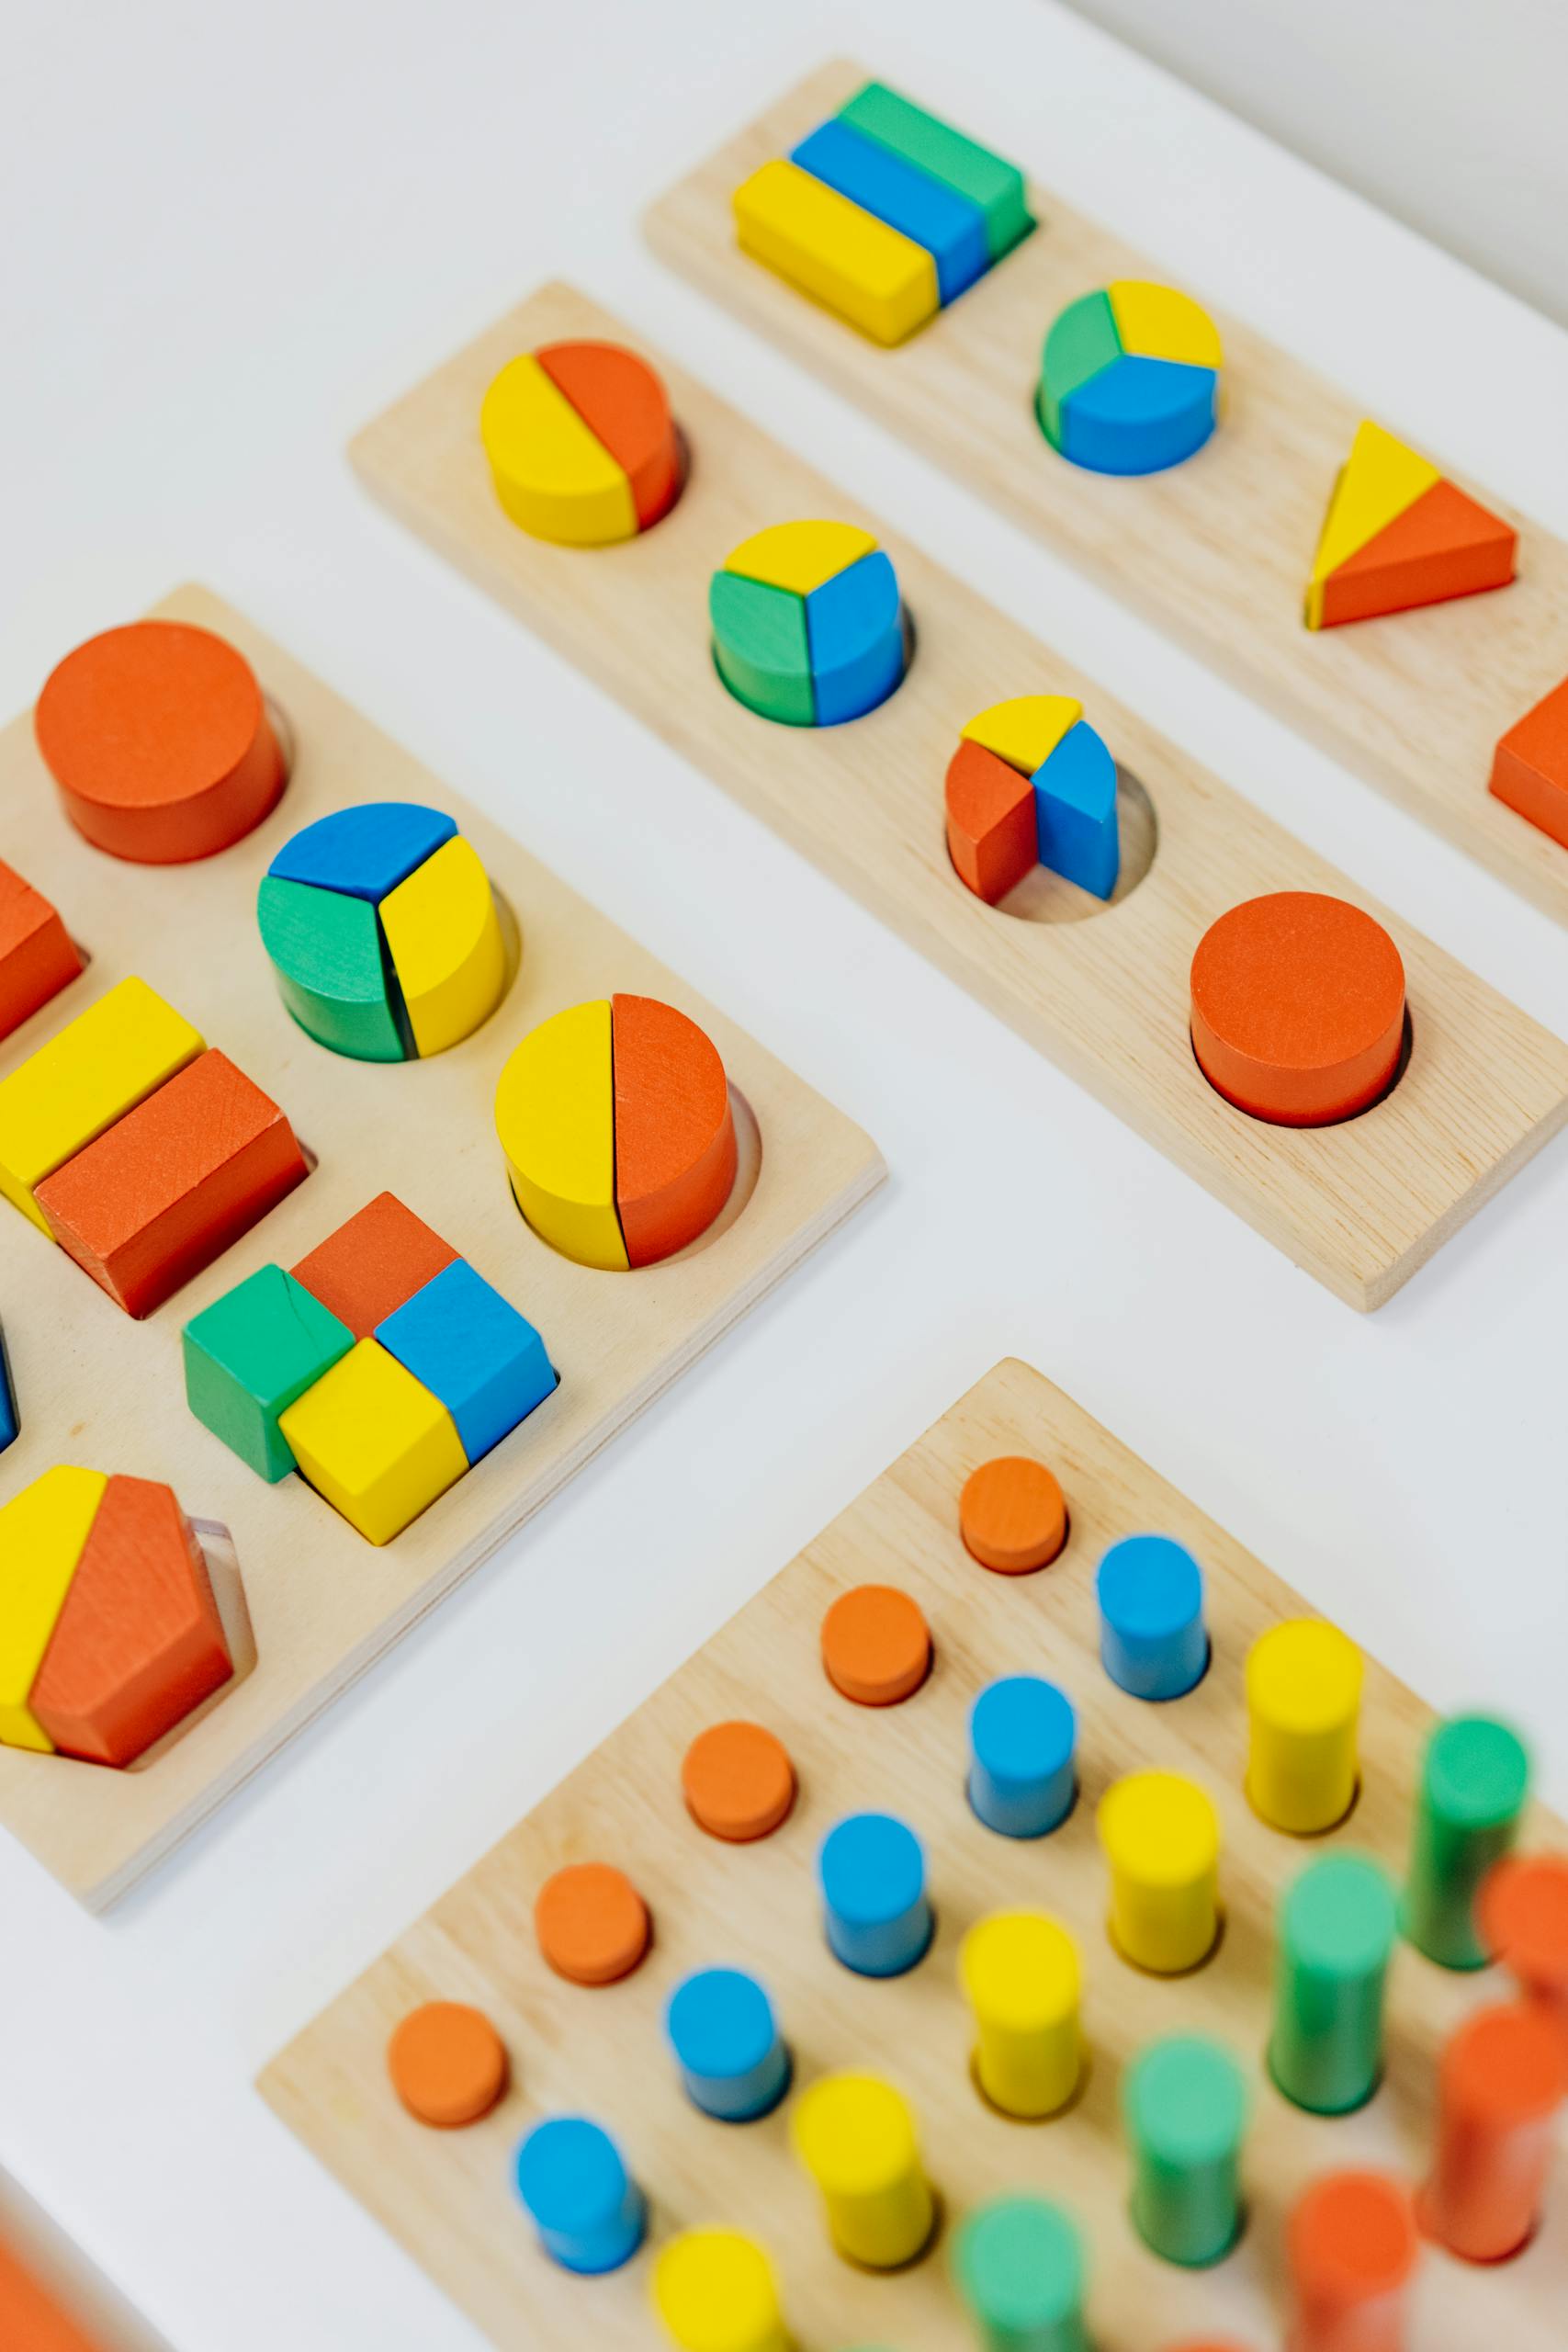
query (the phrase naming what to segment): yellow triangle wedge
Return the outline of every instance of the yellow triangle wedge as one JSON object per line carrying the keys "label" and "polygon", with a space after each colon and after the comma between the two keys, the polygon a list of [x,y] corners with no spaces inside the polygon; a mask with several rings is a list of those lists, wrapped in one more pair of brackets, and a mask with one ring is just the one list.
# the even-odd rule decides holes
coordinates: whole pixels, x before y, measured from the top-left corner
{"label": "yellow triangle wedge", "polygon": [[1335,484],[1313,564],[1306,595],[1305,624],[1314,629],[1322,626],[1324,584],[1331,574],[1442,479],[1439,469],[1373,422],[1359,424],[1348,458]]}

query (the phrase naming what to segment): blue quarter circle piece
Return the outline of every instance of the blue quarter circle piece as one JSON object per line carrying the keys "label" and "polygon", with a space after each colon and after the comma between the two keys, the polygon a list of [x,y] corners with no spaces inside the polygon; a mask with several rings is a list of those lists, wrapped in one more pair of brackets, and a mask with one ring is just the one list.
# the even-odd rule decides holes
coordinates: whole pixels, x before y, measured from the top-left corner
{"label": "blue quarter circle piece", "polygon": [[301,829],[280,849],[268,870],[274,877],[326,888],[377,903],[457,831],[456,820],[442,811],[412,802],[375,802],[339,809]]}
{"label": "blue quarter circle piece", "polygon": [[905,655],[902,605],[896,572],[886,554],[879,548],[862,557],[806,596],[806,618],[817,725],[838,724],[864,715],[888,697],[903,679]]}
{"label": "blue quarter circle piece", "polygon": [[941,303],[947,304],[982,276],[990,265],[986,218],[981,209],[931,175],[836,118],[820,126],[792,150],[788,160],[927,250],[934,261]]}
{"label": "blue quarter circle piece", "polygon": [[1164,469],[1192,457],[1213,433],[1218,414],[1218,375],[1213,368],[1125,353],[1067,394],[1062,403],[1061,454],[1080,467],[1110,475],[1134,476]]}

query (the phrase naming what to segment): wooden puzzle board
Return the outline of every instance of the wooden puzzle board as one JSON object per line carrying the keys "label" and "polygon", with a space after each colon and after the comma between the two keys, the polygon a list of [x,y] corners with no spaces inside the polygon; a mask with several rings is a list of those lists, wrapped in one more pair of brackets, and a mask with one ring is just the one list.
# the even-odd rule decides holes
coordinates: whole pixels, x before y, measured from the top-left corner
{"label": "wooden puzzle board", "polygon": [[[126,1889],[518,1526],[878,1185],[886,1170],[870,1138],[246,621],[205,591],[186,587],[155,609],[213,628],[243,650],[286,723],[295,756],[289,784],[275,813],[244,842],[208,863],[166,868],[124,865],[90,849],[66,822],[24,716],[0,735],[6,857],[52,899],[92,960],[85,975],[0,1047],[2,1075],[122,976],[140,973],[283,1106],[318,1166],[305,1182],[217,1262],[142,1323],[129,1319],[67,1257],[7,1207],[2,1303],[23,1430],[0,1462],[0,1496],[62,1459],[168,1480],[191,1516],[228,1526],[240,1559],[257,1656],[255,1668],[155,1757],[124,1773],[0,1749],[0,1820],[81,1898],[98,1907]],[[268,1487],[192,1418],[185,1402],[179,1336],[186,1320],[262,1263],[291,1264],[383,1188],[396,1192],[540,1328],[562,1381],[554,1396],[389,1547],[374,1549],[297,1476]],[[561,1258],[527,1228],[513,1206],[491,1114],[497,1072],[522,1035],[558,1008],[615,990],[652,994],[686,1010],[712,1036],[761,1141],[754,1193],[681,1259],[631,1275],[595,1272]],[[283,841],[301,825],[346,802],[390,797],[429,801],[450,812],[474,843],[523,933],[523,958],[498,1012],[463,1045],[431,1059],[383,1066],[342,1059],[310,1040],[285,1012],[254,921],[257,882]]]}
{"label": "wooden puzzle board", "polygon": [[[629,329],[567,286],[554,285],[520,305],[365,430],[350,454],[369,486],[401,518],[777,830],[1298,1262],[1359,1309],[1380,1306],[1568,1117],[1568,1048],[1383,909],[1137,718],[657,352],[653,354],[692,449],[692,479],[671,515],[623,546],[582,551],[527,537],[496,503],[477,430],[482,391],[509,357],[556,337],[603,336],[648,350]],[[1415,1047],[1406,1074],[1384,1102],[1348,1123],[1312,1132],[1269,1126],[1231,1108],[1203,1080],[1190,1048],[1188,972],[1206,925],[1237,900],[1284,888],[1327,890],[1371,907],[1394,935],[1405,964]],[[1032,691],[1072,692],[1152,799],[1158,837],[1152,866],[1137,888],[1083,921],[1024,921],[975,899],[953,875],[943,841],[942,776],[963,723],[992,701]],[[834,729],[792,729],[758,718],[728,695],[712,668],[705,600],[710,574],[742,538],[768,523],[808,515],[845,516],[871,527],[895,560],[915,628],[916,655],[903,686],[869,717]]]}
{"label": "wooden puzzle board", "polygon": [[1333,482],[1365,409],[1244,323],[1216,311],[1226,360],[1222,428],[1198,458],[1159,475],[1131,481],[1094,475],[1060,459],[1043,439],[1032,407],[1044,332],[1068,300],[1122,277],[1176,283],[1204,300],[1172,256],[1143,256],[1036,185],[1029,192],[1039,230],[902,347],[884,351],[740,252],[734,238],[730,195],[752,169],[787,151],[871,77],[861,65],[840,60],[811,74],[649,208],[645,232],[660,256],[1047,543],[1181,639],[1202,658],[1560,920],[1568,921],[1568,851],[1487,793],[1495,741],[1568,668],[1568,545],[1480,491],[1520,531],[1519,576],[1507,590],[1374,622],[1310,633],[1301,620],[1304,587]]}
{"label": "wooden puzzle board", "polygon": [[[521,2133],[549,2112],[585,2111],[615,2132],[651,2200],[651,2246],[680,2228],[716,2220],[756,2234],[773,2250],[790,2327],[805,2352],[862,2342],[942,2352],[967,2339],[941,2245],[911,2270],[876,2277],[835,2259],[788,2146],[787,2106],[745,2127],[713,2122],[686,2102],[661,2033],[668,1994],[693,1967],[724,1962],[752,1969],[773,1993],[800,2084],[843,2064],[886,2072],[912,2096],[949,2242],[953,2222],[984,2196],[1022,2187],[1066,2201],[1089,2233],[1095,2352],[1146,2352],[1188,2335],[1235,2329],[1246,2343],[1278,2341],[1280,2217],[1307,2177],[1342,2163],[1373,2160],[1420,2177],[1435,2049],[1468,2007],[1496,1995],[1495,1979],[1450,1976],[1402,1945],[1391,1973],[1388,2078],[1360,2115],[1331,2121],[1303,2115],[1273,2090],[1257,2063],[1269,2027],[1272,1908],[1280,1887],[1325,1844],[1370,1850],[1402,1871],[1414,1779],[1429,1711],[1386,1670],[1369,1660],[1362,1728],[1363,1792],[1348,1824],[1325,1840],[1296,1841],[1264,1827],[1244,1799],[1243,1657],[1258,1633],[1304,1606],[1280,1580],[1039,1374],[1013,1360],[990,1372],[271,2063],[260,2088],[281,2116],[505,2352],[632,2351],[661,2341],[648,2309],[649,2251],[606,2279],[573,2278],[537,2252],[508,2175]],[[1184,2029],[1214,2032],[1245,2062],[1253,2102],[1244,2170],[1250,2222],[1237,2254],[1206,2274],[1168,2268],[1145,2251],[1128,2221],[1117,2076],[1146,2040]],[[954,1980],[958,1942],[976,1916],[1016,1905],[1047,1907],[1072,1928],[1084,1953],[1088,2087],[1066,2115],[1036,2125],[1007,2120],[983,2104],[966,2071],[971,2028]],[[1185,1979],[1155,1979],[1119,1961],[1107,1939],[1094,1809],[1113,1778],[1146,1765],[1190,1772],[1213,1793],[1224,1817],[1224,1936],[1211,1962]],[[1164,1707],[1142,1703],[1113,1685],[1099,1665],[1093,1571],[1110,1542],[1148,1529],[1174,1534],[1204,1566],[1214,1663],[1195,1693]],[[908,1976],[879,1982],[852,1976],[830,1957],[818,1925],[814,1857],[833,1820],[863,1807],[892,1810],[925,1839],[938,1932],[929,1956]],[[1080,1795],[1068,1823],[1043,1841],[1011,1841],[983,1830],[964,1796],[968,1708],[985,1681],[1021,1670],[1060,1680],[1079,1712]],[[1427,2253],[1413,2341],[1425,2352],[1560,2351],[1568,2280],[1568,2199],[1560,2195],[1548,2226],[1517,2263],[1481,2272]],[[513,2086],[485,2122],[461,2132],[431,2132],[402,2113],[386,2079],[385,2041],[406,2010],[432,1996],[472,2001],[491,2016],[513,2056]],[[652,1907],[651,1955],[629,1980],[589,1992],[553,1976],[534,1944],[530,1906],[549,1871],[587,1858],[622,1861]],[[790,1747],[801,1782],[795,1811],[772,1838],[736,1848],[705,1837],[684,1814],[679,1768],[686,1745],[706,1724],[737,1714],[762,1721]],[[868,1579],[900,1585],[921,1603],[935,1639],[933,1674],[913,1699],[888,1710],[860,1709],[831,1690],[818,1662],[818,1625],[837,1592]],[[970,1559],[957,1534],[957,1495],[969,1470],[1006,1452],[1043,1457],[1062,1478],[1072,1522],[1064,1555],[1036,1577],[993,1577]],[[1563,1835],[1542,1815],[1530,1835]]]}

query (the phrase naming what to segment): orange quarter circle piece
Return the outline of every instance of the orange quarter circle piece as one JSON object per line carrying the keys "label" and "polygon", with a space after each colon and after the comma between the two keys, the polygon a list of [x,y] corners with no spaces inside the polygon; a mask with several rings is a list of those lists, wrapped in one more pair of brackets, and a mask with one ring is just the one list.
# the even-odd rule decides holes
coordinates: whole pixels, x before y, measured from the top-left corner
{"label": "orange quarter circle piece", "polygon": [[1393,939],[1371,916],[1340,899],[1315,892],[1280,892],[1243,902],[1218,919],[1200,940],[1190,971],[1192,1044],[1200,1067],[1214,1090],[1241,1110],[1270,1124],[1305,1127],[1343,1121],[1380,1099],[1396,1074],[1403,1043],[1405,1010],[1404,965]]}
{"label": "orange quarter circle piece", "polygon": [[286,779],[283,757],[256,679],[243,655],[209,629],[168,620],[144,620],[104,632],[67,654],[47,679],[34,715],[37,742],[73,824],[96,846],[123,860],[158,865],[207,859],[241,839],[266,816],[281,795]]}
{"label": "orange quarter circle piece", "polygon": [[755,1723],[735,1719],[712,1725],[697,1736],[687,1749],[682,1767],[682,1794],[693,1818],[707,1834],[732,1842],[750,1842],[769,1835],[785,1820],[795,1802],[796,1781],[789,1753],[775,1735]]}
{"label": "orange quarter circle piece", "polygon": [[454,2002],[433,2001],[417,2007],[401,2020],[389,2041],[387,2058],[391,2083],[403,2106],[421,2121],[438,2128],[456,2129],[476,2122],[492,2109],[507,2086],[509,2069],[506,2050],[492,2023],[476,2008]]}
{"label": "orange quarter circle piece", "polygon": [[581,1986],[601,1986],[626,1976],[639,1964],[649,1947],[652,1929],[647,1905],[625,1873],[612,1865],[595,1862],[565,1867],[552,1874],[537,1892],[534,1915],[536,1933],[542,1956],[556,1973]]}
{"label": "orange quarter circle piece", "polygon": [[676,1009],[651,998],[616,994],[612,999],[615,1175],[615,1204],[630,1268],[647,1267],[685,1248],[707,1229],[728,1200],[737,1173],[738,1148],[726,1072],[716,1047],[696,1023]]}
{"label": "orange quarter circle piece", "polygon": [[1061,1552],[1068,1532],[1066,1505],[1059,1481],[1045,1464],[1028,1457],[1006,1456],[991,1459],[971,1473],[961,1492],[959,1507],[960,1529],[964,1546],[981,1565],[997,1573],[1014,1575],[1032,1573],[1049,1565]]}
{"label": "orange quarter circle piece", "polygon": [[888,1706],[904,1701],[921,1686],[930,1671],[932,1656],[931,1635],[924,1614],[909,1595],[890,1586],[866,1584],[842,1592],[827,1611],[821,1624],[821,1656],[828,1678],[840,1693],[862,1706]]}
{"label": "orange quarter circle piece", "polygon": [[649,528],[669,511],[679,494],[682,469],[681,442],[661,379],[645,361],[622,346],[599,341],[572,341],[540,346],[533,356],[628,478],[639,531]]}

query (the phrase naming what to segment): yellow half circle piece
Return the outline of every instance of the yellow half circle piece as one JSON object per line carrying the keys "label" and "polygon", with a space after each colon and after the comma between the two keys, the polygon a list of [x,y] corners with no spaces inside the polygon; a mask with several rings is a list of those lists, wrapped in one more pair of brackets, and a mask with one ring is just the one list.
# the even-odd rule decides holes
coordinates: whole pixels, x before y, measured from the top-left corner
{"label": "yellow half circle piece", "polygon": [[1063,695],[1028,695],[1003,701],[982,711],[962,729],[963,739],[972,741],[1028,776],[1034,775],[1066,734],[1083,718],[1083,706],[1077,698]]}
{"label": "yellow half circle piece", "polygon": [[531,535],[560,544],[605,546],[636,537],[638,526],[629,478],[531,353],[511,360],[490,384],[481,405],[479,431],[500,503],[510,517]]}
{"label": "yellow half circle piece", "polygon": [[568,1009],[546,1020],[517,1046],[502,1070],[495,1099],[496,1127],[519,1208],[540,1237],[574,1261],[606,1270],[626,1271],[629,1262],[615,1208],[612,1009],[609,1001],[594,1001]]}
{"label": "yellow half circle piece", "polygon": [[724,567],[727,571],[806,596],[876,548],[874,537],[861,528],[833,520],[802,520],[773,526],[747,538],[729,554]]}
{"label": "yellow half circle piece", "polygon": [[378,915],[421,1057],[439,1053],[466,1037],[484,1021],[499,1001],[505,981],[505,950],[488,875],[471,843],[459,834],[447,840],[379,902]]}
{"label": "yellow half circle piece", "polygon": [[1358,425],[1349,456],[1335,484],[1312,567],[1308,601],[1308,625],[1320,626],[1323,582],[1442,479],[1440,469],[1378,424],[1367,419]]}
{"label": "yellow half circle piece", "polygon": [[1180,290],[1149,281],[1113,281],[1107,290],[1123,353],[1221,370],[1224,362],[1222,343],[1216,326],[1200,303]]}

